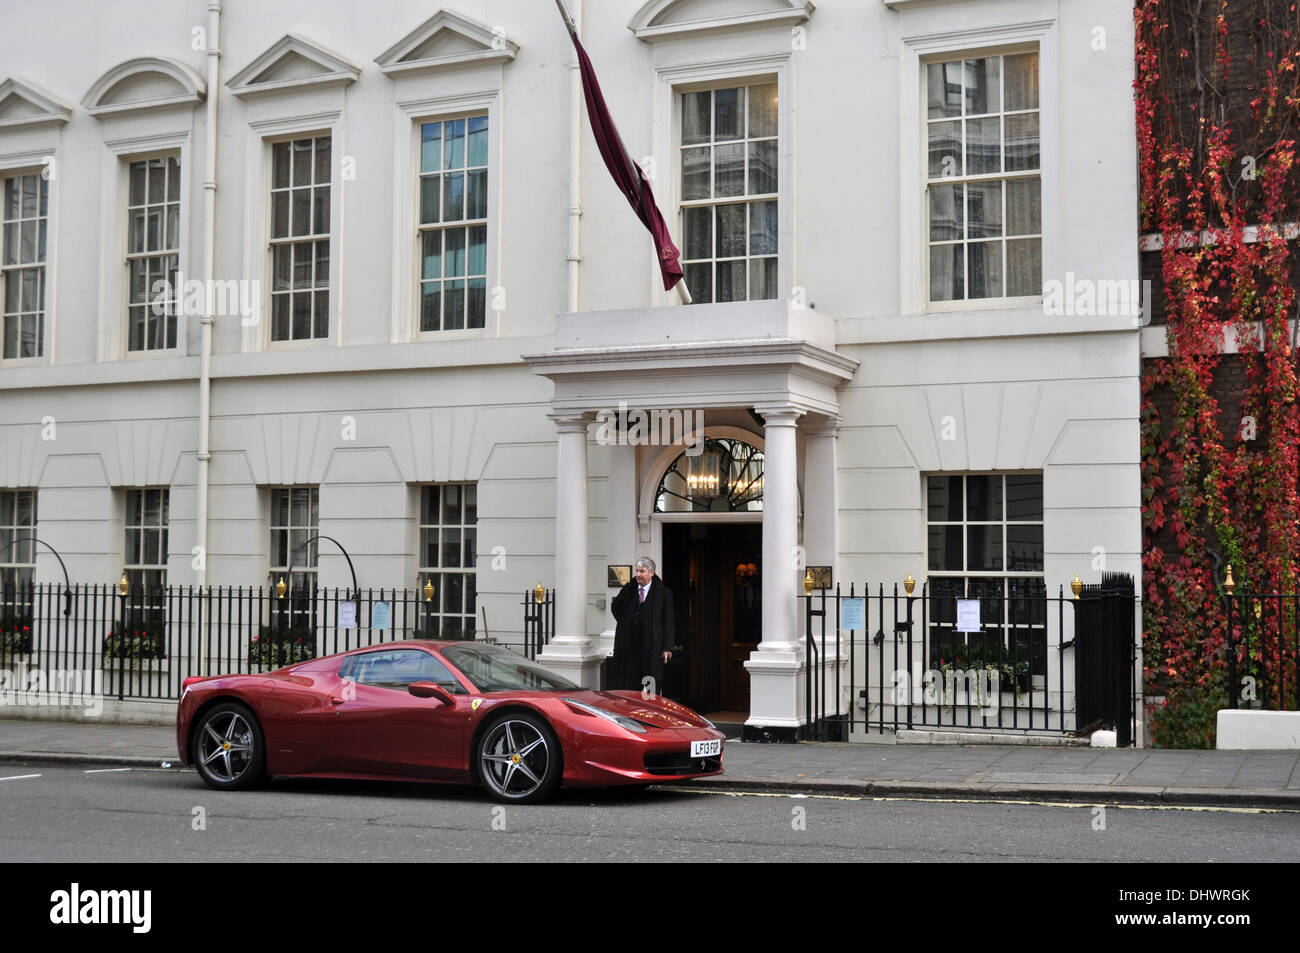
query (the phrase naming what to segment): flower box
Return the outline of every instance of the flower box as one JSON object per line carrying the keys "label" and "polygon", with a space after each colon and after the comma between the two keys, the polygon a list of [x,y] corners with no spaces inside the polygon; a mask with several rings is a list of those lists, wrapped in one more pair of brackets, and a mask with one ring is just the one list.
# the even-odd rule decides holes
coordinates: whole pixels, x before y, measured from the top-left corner
{"label": "flower box", "polygon": [[169,659],[105,658],[102,664],[102,691],[107,696],[122,695],[126,697],[167,698],[170,692]]}

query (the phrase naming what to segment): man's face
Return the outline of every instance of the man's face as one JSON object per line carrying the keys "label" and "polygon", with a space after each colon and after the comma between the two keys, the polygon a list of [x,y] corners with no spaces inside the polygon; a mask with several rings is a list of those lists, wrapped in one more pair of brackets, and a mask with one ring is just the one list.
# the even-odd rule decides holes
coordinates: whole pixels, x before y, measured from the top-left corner
{"label": "man's face", "polygon": [[635,577],[639,586],[643,586],[647,584],[651,581],[653,574],[649,567],[642,564],[635,567]]}

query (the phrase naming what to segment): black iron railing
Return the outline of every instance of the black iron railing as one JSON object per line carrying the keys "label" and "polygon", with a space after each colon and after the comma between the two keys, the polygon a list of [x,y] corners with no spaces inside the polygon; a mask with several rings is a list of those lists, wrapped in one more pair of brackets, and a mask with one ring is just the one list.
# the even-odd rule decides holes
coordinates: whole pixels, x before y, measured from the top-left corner
{"label": "black iron railing", "polygon": [[269,671],[294,662],[369,645],[413,638],[470,639],[478,637],[471,619],[440,616],[437,604],[418,589],[308,590],[279,593],[269,587],[132,587],[123,597],[113,585],[24,584],[6,587],[0,605],[0,674],[8,673],[0,687],[0,703],[15,703],[14,691],[31,700],[51,694],[50,686],[75,684],[88,695],[142,699],[177,699],[184,679],[190,676]]}
{"label": "black iron railing", "polygon": [[[1083,587],[1077,599],[1060,587],[1053,596],[1036,580],[1008,580],[1006,585],[973,600],[979,612],[960,611],[952,592],[933,593],[929,584],[920,584],[910,596],[897,585],[815,591],[802,598],[806,634],[805,736],[818,740],[844,739],[855,732],[930,729],[1072,733],[1103,727],[1116,728],[1120,743],[1133,743],[1139,710],[1137,602],[1131,590],[1116,592],[1112,586]],[[1090,620],[1085,632],[1080,629],[1080,618]]]}
{"label": "black iron railing", "polygon": [[554,629],[555,605],[555,590],[539,589],[525,590],[522,601],[524,641],[521,653],[534,660],[549,642]]}
{"label": "black iron railing", "polygon": [[1292,711],[1300,710],[1300,593],[1253,593],[1246,590],[1223,594],[1227,618],[1227,695],[1230,708],[1255,708]]}

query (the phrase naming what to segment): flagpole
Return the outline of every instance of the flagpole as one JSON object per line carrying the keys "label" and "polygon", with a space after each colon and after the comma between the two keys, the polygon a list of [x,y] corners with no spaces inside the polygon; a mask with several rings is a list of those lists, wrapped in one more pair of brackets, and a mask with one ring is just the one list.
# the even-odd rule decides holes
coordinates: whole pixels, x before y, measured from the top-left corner
{"label": "flagpole", "polygon": [[555,0],[557,6],[564,20],[566,26],[571,36],[576,36],[576,25],[573,21],[563,0]]}

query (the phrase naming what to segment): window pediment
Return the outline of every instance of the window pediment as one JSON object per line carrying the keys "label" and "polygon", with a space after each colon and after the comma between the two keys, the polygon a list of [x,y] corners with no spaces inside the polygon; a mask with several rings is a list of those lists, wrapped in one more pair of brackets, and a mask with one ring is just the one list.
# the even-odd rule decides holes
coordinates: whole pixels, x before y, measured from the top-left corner
{"label": "window pediment", "polygon": [[781,25],[790,26],[805,22],[816,8],[810,0],[648,0],[629,22],[629,29],[640,39],[651,43],[666,39],[712,33],[743,27]]}
{"label": "window pediment", "polygon": [[323,88],[355,82],[359,76],[360,68],[339,55],[295,34],[287,34],[246,66],[228,81],[227,85],[235,96],[243,98],[258,95],[309,88]]}
{"label": "window pediment", "polygon": [[71,109],[46,91],[10,77],[0,84],[0,128],[21,128],[53,123],[66,123],[70,117]]}
{"label": "window pediment", "polygon": [[198,72],[181,62],[161,57],[139,57],[120,63],[101,76],[82,100],[82,105],[94,116],[98,117],[184,105],[194,105],[202,101],[206,94],[205,82]]}
{"label": "window pediment", "polygon": [[493,28],[455,12],[442,8],[375,59],[381,71],[392,77],[487,62],[507,62],[515,58],[519,46],[508,39],[501,27]]}

